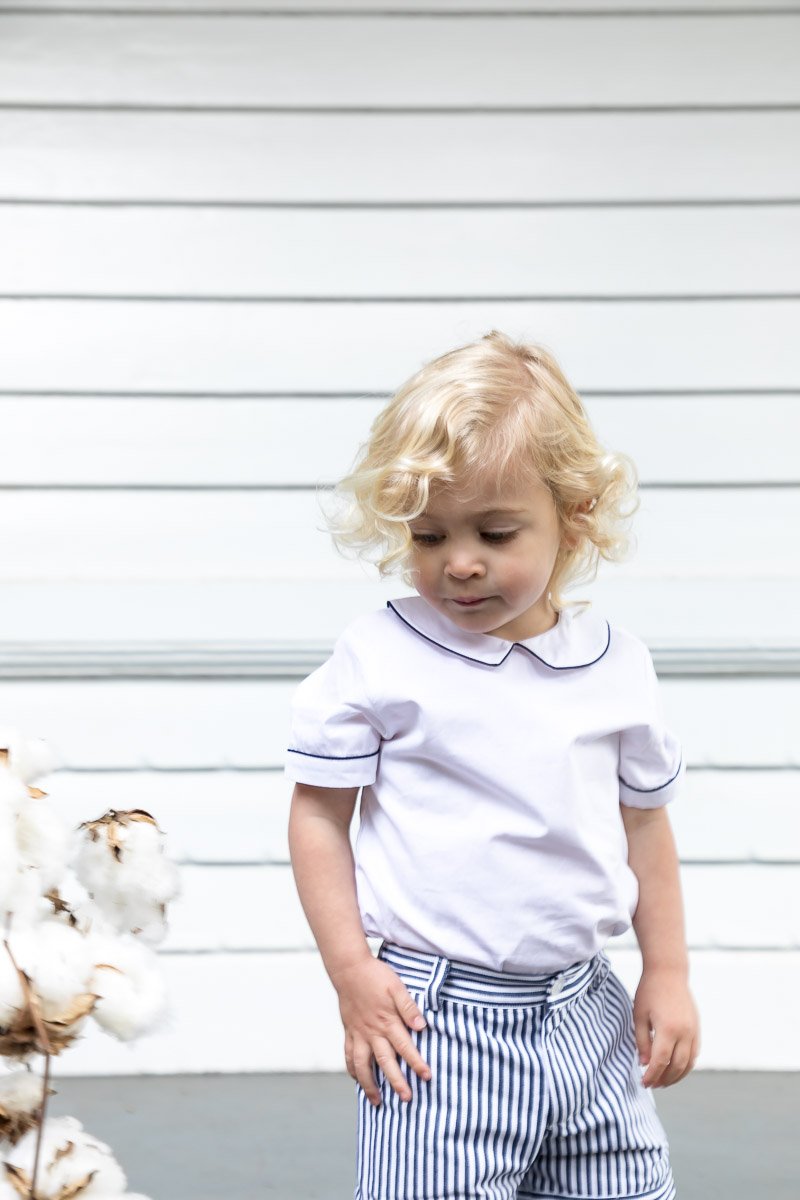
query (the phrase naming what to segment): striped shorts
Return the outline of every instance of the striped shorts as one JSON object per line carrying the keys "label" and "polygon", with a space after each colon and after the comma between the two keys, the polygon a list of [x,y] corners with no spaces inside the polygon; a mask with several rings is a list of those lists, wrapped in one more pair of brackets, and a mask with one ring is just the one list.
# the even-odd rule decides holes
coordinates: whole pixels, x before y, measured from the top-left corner
{"label": "striped shorts", "polygon": [[555,1198],[650,1200],[675,1200],[666,1136],[651,1091],[643,1087],[634,1035],[631,1000],[604,953],[555,975],[510,975],[383,943],[378,955],[399,975],[426,1017],[426,1029],[408,1032],[433,1074],[423,1082],[402,1059],[399,1064],[413,1097],[402,1102],[376,1066],[382,1104],[375,1109],[358,1084],[357,1200],[551,1200]]}

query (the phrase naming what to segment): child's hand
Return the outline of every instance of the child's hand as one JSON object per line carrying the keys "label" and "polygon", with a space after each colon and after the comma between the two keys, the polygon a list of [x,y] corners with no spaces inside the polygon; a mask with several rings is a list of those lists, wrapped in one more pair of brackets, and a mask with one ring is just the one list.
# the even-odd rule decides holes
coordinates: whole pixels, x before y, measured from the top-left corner
{"label": "child's hand", "polygon": [[378,1107],[381,1102],[373,1071],[373,1058],[401,1100],[411,1100],[411,1091],[398,1065],[398,1054],[424,1080],[430,1079],[431,1071],[415,1047],[406,1028],[425,1029],[425,1018],[397,974],[381,960],[370,957],[338,972],[333,979],[339,998],[340,1012],[345,1031],[345,1057],[348,1072],[361,1086],[372,1104]]}
{"label": "child's hand", "polygon": [[642,1079],[645,1087],[665,1087],[676,1083],[692,1070],[699,1050],[699,1021],[697,1011],[684,974],[667,968],[645,968],[635,995],[633,1009],[636,1040],[641,1063],[649,1066]]}

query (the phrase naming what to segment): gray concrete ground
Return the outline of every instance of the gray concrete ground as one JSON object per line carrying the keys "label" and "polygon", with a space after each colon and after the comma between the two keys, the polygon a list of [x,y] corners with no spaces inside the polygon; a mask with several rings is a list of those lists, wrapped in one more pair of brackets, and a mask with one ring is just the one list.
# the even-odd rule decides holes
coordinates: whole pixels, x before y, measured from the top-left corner
{"label": "gray concrete ground", "polygon": [[[261,1074],[56,1079],[58,1094],[50,1100],[51,1115],[72,1114],[92,1133],[109,1143],[129,1177],[129,1188],[161,1200],[351,1200],[354,1150],[354,1084],[348,1075]],[[800,1200],[800,1073],[695,1073],[675,1087],[656,1091],[657,1107],[670,1137],[679,1200]]]}

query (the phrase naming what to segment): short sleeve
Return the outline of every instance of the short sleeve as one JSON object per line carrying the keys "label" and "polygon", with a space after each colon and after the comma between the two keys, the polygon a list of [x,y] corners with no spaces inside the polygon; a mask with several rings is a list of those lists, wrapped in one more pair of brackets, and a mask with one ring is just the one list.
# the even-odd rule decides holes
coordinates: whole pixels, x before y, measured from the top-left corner
{"label": "short sleeve", "polygon": [[649,649],[642,642],[643,656],[643,680],[640,674],[640,691],[636,698],[637,720],[621,731],[619,765],[619,799],[624,805],[637,808],[654,808],[662,806],[673,800],[682,790],[685,768],[681,745],[673,732],[666,726],[659,683]]}
{"label": "short sleeve", "polygon": [[292,697],[289,741],[285,763],[285,776],[296,782],[331,787],[357,787],[375,782],[381,739],[372,705],[365,691],[362,671],[354,641],[346,629],[337,641],[330,658],[301,682]]}

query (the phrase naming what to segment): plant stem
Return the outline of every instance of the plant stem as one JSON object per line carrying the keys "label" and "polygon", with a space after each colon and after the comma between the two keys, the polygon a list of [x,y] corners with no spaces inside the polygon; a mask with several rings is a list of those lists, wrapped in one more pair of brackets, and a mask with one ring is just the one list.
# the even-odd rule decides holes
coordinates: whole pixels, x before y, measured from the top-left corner
{"label": "plant stem", "polygon": [[30,1200],[36,1200],[36,1185],[45,1116],[48,1098],[51,1055],[45,1052],[45,1060],[42,1101],[39,1118],[37,1137],[30,1193]]}
{"label": "plant stem", "polygon": [[38,999],[30,985],[29,979],[16,962],[8,940],[12,922],[12,913],[8,912],[6,916],[4,945],[19,978],[25,1000],[38,1036],[41,1050],[45,1057],[45,1066],[42,1103],[39,1113],[35,1154],[30,1193],[30,1200],[36,1200],[36,1185],[48,1092],[51,1049],[47,1031],[39,1011]]}

